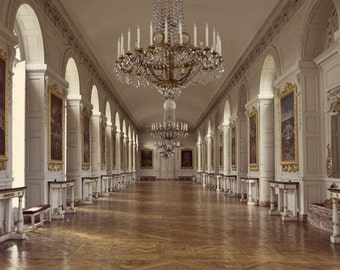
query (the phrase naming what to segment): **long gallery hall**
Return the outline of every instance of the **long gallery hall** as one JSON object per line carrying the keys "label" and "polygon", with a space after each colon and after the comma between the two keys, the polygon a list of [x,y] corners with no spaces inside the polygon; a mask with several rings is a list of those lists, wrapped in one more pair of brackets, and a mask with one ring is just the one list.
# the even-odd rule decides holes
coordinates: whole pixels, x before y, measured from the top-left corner
{"label": "long gallery hall", "polygon": [[140,181],[124,190],[107,197],[100,197],[93,205],[77,206],[75,215],[66,215],[65,220],[48,223],[32,232],[27,233],[29,240],[19,241],[5,241],[0,247],[1,269],[141,269],[268,269],[272,270],[279,269],[339,269],[340,250],[338,246],[329,244],[329,233],[314,228],[302,222],[283,222],[280,217],[270,216],[267,208],[249,206],[240,203],[239,199],[226,196],[224,192],[217,192],[190,181]]}

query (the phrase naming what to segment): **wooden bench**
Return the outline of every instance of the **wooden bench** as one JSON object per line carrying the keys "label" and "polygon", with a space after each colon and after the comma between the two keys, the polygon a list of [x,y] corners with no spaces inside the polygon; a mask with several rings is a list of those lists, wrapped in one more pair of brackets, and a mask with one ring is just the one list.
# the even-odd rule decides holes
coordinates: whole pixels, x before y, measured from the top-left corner
{"label": "wooden bench", "polygon": [[142,176],[140,179],[140,181],[156,181],[156,179],[157,181],[156,176]]}
{"label": "wooden bench", "polygon": [[[36,225],[37,226],[44,226],[44,222],[48,220],[50,223],[51,221],[51,208],[49,204],[43,204],[45,205],[41,205],[33,207],[26,209],[23,210],[23,216],[26,217],[26,216],[30,217],[31,221],[31,230],[34,231]],[[39,216],[39,222],[35,223],[35,218],[38,214]],[[45,219],[45,215],[49,216],[48,217],[48,219]]]}

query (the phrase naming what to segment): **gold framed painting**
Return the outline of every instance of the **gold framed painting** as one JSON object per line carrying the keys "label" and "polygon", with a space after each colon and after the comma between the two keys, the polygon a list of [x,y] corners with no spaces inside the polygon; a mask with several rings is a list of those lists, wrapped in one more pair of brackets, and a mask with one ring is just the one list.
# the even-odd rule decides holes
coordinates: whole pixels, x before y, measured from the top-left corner
{"label": "gold framed painting", "polygon": [[186,149],[181,149],[181,169],[192,169],[193,167],[193,150],[188,148],[184,148]]}
{"label": "gold framed painting", "polygon": [[236,121],[232,121],[230,125],[231,129],[231,167],[233,171],[237,170],[237,145],[236,147],[237,141],[237,126]]}
{"label": "gold framed painting", "polygon": [[298,133],[297,120],[298,122],[297,113],[297,88],[295,84],[288,83],[280,94],[280,134],[281,156],[281,160],[282,170],[288,172],[295,172],[299,170],[298,161]]}
{"label": "gold framed painting", "polygon": [[49,104],[48,117],[49,121],[48,130],[48,170],[53,171],[61,171],[64,160],[64,98],[61,92],[56,84],[48,86],[48,95],[49,99],[48,106]]}
{"label": "gold framed painting", "polygon": [[101,170],[105,170],[106,166],[106,132],[106,125],[105,121],[102,120],[101,122],[100,129],[100,138],[101,156]]}
{"label": "gold framed painting", "polygon": [[220,131],[219,138],[219,167],[221,171],[223,168],[223,151],[224,147],[223,142],[223,131]]}
{"label": "gold framed painting", "polygon": [[257,171],[259,170],[258,153],[258,111],[254,108],[256,107],[252,107],[248,114],[248,135],[249,155],[249,167],[250,171]]}
{"label": "gold framed painting", "polygon": [[83,170],[89,170],[90,166],[90,119],[90,111],[85,107],[82,112],[82,119],[83,117],[82,126],[82,135],[83,149],[82,153],[83,158],[82,167]]}
{"label": "gold framed painting", "polygon": [[7,166],[8,154],[8,99],[9,99],[8,95],[9,91],[8,86],[9,88],[8,59],[6,53],[0,48],[0,171],[5,170]]}
{"label": "gold framed painting", "polygon": [[152,169],[153,167],[153,150],[151,149],[142,149],[141,152],[141,168],[144,169]]}

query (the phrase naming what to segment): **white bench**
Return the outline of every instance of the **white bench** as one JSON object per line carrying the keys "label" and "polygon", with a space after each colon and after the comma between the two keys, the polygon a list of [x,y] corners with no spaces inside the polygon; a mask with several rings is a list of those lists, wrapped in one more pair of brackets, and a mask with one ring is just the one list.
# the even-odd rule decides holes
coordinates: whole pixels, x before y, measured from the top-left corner
{"label": "white bench", "polygon": [[[43,204],[45,205],[41,205],[33,207],[26,209],[23,210],[23,215],[24,217],[29,216],[31,220],[31,230],[34,231],[36,225],[37,226],[44,226],[44,222],[48,220],[50,223],[51,221],[51,208],[49,204]],[[39,222],[35,223],[35,218],[38,214],[39,216]],[[45,214],[47,217],[47,219],[45,219]]]}

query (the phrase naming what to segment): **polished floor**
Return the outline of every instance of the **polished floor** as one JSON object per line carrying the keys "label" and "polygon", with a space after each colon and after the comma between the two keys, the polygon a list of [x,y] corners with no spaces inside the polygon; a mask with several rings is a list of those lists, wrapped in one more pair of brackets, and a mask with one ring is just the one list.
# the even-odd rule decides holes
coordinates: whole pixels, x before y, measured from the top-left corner
{"label": "polished floor", "polygon": [[109,197],[101,198],[95,204],[77,207],[77,214],[67,216],[63,221],[54,220],[33,232],[27,232],[29,240],[19,241],[7,241],[0,244],[0,269],[36,269],[40,270],[71,269],[137,269],[141,270],[170,269],[183,269],[187,270],[200,269],[264,269],[268,270],[283,269],[340,269],[340,245],[334,245],[329,242],[329,233],[321,231],[301,222],[282,222],[280,218],[269,216],[267,208],[246,205],[213,190],[203,189],[201,185],[190,182],[168,181],[159,181],[155,182],[140,182]]}

